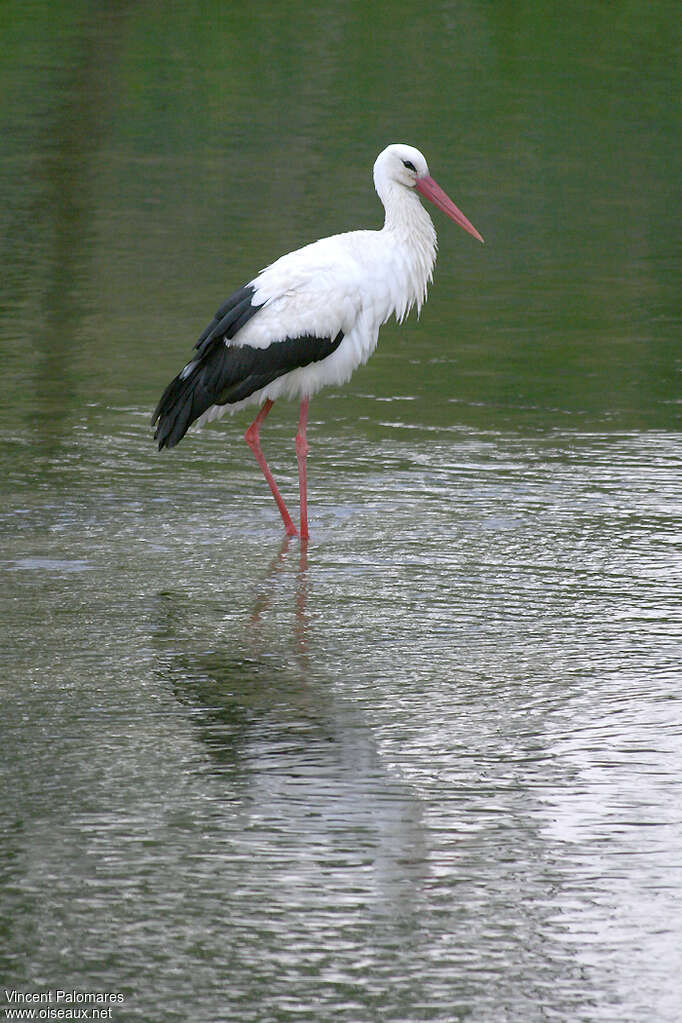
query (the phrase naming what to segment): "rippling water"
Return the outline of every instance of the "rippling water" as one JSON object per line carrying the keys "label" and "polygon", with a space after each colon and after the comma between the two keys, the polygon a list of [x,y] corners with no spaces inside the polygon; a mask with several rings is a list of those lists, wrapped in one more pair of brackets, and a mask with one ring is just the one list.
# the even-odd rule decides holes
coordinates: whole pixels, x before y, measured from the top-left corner
{"label": "rippling water", "polygon": [[[116,414],[117,431],[84,429],[46,470],[42,493],[16,491],[4,512],[5,613],[14,645],[3,654],[7,698],[4,711],[5,965],[19,986],[122,990],[128,995],[127,1018],[186,1018],[188,1001],[193,1019],[467,1019],[676,1020],[681,1001],[682,864],[679,585],[680,440],[676,435],[561,432],[526,435],[420,428],[403,415],[384,420],[374,443],[311,425],[311,546],[279,540],[279,520],[245,449],[225,447],[225,430],[202,435],[176,462],[149,455],[146,421],[132,411]],[[275,427],[269,439],[273,461],[293,489],[291,439]]]}

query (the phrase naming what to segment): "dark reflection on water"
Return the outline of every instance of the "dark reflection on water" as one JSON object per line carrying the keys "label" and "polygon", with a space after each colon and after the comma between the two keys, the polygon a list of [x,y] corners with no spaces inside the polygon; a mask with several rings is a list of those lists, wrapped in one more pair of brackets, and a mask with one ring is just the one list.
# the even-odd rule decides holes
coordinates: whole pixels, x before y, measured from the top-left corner
{"label": "dark reflection on water", "polygon": [[[364,9],[335,4],[242,12],[224,5],[38,4],[2,6],[0,324],[4,385],[0,413],[1,722],[0,988],[123,991],[119,1020],[272,1020],[677,1023],[682,996],[680,509],[678,226],[669,211],[679,180],[679,126],[672,109],[676,7],[663,1],[625,8],[583,4],[569,11],[474,3]],[[310,548],[281,540],[278,514],[243,443],[241,419],[190,437],[168,458],[155,453],[147,421],[158,394],[219,301],[269,259],[318,235],[380,222],[369,173],[378,148],[400,137],[424,147],[434,173],[489,240],[476,249],[438,220],[440,255],[433,292],[420,320],[385,327],[377,353],[342,392],[323,393],[310,407]],[[295,408],[277,404],[262,441],[288,501],[295,501]]]}
{"label": "dark reflection on water", "polygon": [[[187,910],[208,943],[207,914],[213,919],[230,979],[229,1006],[241,1018],[266,1018],[268,1013],[285,1014],[289,1007],[312,1018],[341,1011],[350,1018],[383,999],[390,969],[393,1002],[411,1004],[409,977],[393,976],[393,958],[417,926],[424,907],[423,882],[428,871],[420,802],[406,784],[383,764],[371,726],[351,698],[340,696],[329,680],[310,676],[306,646],[301,640],[306,613],[302,579],[308,571],[305,557],[286,540],[254,589],[255,598],[244,626],[249,655],[240,657],[219,648],[198,652],[182,628],[182,604],[165,595],[161,604],[165,621],[175,620],[175,628],[160,627],[161,647],[182,648],[180,653],[161,653],[162,670],[181,706],[188,709],[193,730],[209,756],[200,769],[201,783],[214,793],[206,810],[211,862],[196,858],[195,898],[189,898]],[[274,651],[261,631],[275,599],[273,574],[281,572],[288,555],[296,560],[296,577],[291,593],[291,626]],[[357,931],[374,936],[365,951],[357,947]],[[316,994],[300,992],[301,976],[308,976]],[[219,908],[212,907],[215,883],[220,887]]]}

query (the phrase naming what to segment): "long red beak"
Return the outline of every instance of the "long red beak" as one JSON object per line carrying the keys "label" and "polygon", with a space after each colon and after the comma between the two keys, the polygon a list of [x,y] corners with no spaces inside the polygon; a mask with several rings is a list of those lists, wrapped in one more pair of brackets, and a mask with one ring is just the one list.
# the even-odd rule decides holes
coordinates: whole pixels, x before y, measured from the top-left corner
{"label": "long red beak", "polygon": [[433,178],[428,175],[417,179],[416,188],[421,195],[432,202],[444,213],[471,235],[482,243],[484,239],[476,229],[441,188]]}

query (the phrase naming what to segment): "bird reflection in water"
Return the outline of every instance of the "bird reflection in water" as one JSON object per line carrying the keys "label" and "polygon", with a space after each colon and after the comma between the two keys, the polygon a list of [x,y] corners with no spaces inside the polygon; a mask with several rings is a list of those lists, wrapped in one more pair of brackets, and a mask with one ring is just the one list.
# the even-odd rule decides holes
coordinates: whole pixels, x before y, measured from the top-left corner
{"label": "bird reflection in water", "polygon": [[[302,540],[299,549],[299,559],[297,568],[294,606],[295,610],[294,647],[302,669],[307,668],[308,640],[308,620],[306,612],[309,580],[308,575],[308,544]],[[267,570],[261,580],[259,589],[252,604],[249,619],[250,627],[256,634],[260,631],[263,615],[271,606],[278,576],[280,576],[285,567],[292,539],[290,536],[285,536],[276,555],[272,559]]]}

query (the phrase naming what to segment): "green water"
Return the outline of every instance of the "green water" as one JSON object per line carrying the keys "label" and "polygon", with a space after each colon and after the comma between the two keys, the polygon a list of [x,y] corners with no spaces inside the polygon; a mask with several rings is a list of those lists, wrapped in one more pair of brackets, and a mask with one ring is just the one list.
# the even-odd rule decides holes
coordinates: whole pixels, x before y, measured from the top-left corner
{"label": "green water", "polygon": [[[680,325],[678,15],[673,3],[514,5],[477,3],[300,5],[7,3],[0,7],[0,339],[4,388],[0,406],[1,742],[0,991],[53,994],[59,989],[121,994],[113,1020],[536,1023],[677,1023],[682,996],[682,787]],[[242,437],[249,414],[222,421],[160,456],[151,440],[149,413],[222,299],[274,257],[321,235],[382,222],[370,175],[375,155],[392,140],[423,149],[432,173],[486,238],[482,247],[434,211],[440,251],[432,293],[420,319],[384,326],[375,356],[342,391],[324,391],[310,404],[309,548],[283,541],[279,516]],[[296,508],[295,408],[277,402],[261,439],[286,498]]]}

